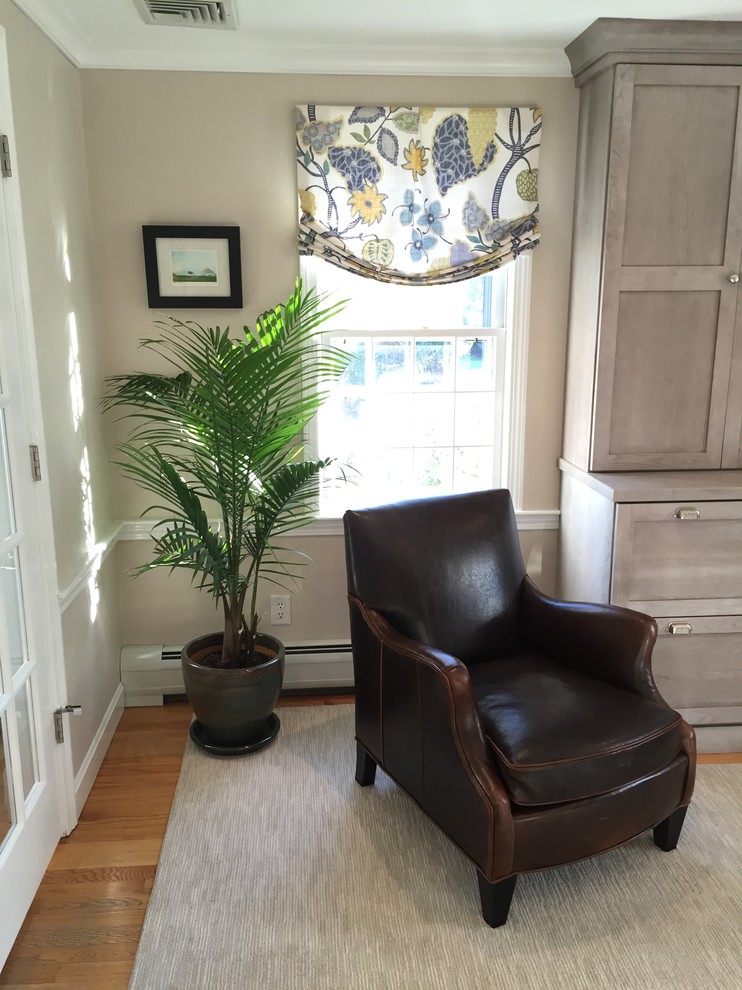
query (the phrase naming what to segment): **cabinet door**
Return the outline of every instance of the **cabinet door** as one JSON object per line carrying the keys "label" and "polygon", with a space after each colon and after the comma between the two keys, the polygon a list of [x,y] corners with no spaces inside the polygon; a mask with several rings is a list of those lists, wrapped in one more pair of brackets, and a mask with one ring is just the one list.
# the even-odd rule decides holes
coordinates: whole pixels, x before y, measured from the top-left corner
{"label": "cabinet door", "polygon": [[739,270],[742,242],[742,67],[621,65],[616,69],[609,163],[604,250],[604,271],[596,381],[591,466],[592,470],[714,468],[721,466],[738,287],[728,277]]}

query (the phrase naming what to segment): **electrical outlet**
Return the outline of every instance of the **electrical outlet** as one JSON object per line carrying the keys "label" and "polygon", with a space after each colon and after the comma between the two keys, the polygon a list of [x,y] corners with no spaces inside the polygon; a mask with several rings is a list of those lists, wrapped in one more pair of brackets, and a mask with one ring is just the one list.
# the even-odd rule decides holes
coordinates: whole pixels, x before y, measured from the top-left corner
{"label": "electrical outlet", "polygon": [[277,594],[270,596],[270,617],[271,625],[287,625],[291,623],[291,594]]}

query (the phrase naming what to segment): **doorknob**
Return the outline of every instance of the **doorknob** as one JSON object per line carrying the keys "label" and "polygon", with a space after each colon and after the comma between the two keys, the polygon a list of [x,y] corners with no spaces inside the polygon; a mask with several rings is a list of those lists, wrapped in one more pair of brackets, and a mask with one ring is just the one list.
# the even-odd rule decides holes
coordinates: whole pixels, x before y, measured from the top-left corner
{"label": "doorknob", "polygon": [[740,279],[740,275],[736,273],[733,273],[728,276],[728,281],[733,284],[739,283]]}

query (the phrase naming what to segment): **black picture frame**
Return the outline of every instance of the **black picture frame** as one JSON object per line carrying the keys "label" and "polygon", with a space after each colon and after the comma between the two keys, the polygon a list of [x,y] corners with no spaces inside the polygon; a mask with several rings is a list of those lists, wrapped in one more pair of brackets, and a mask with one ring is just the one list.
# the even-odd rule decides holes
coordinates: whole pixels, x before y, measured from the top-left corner
{"label": "black picture frame", "polygon": [[236,226],[143,225],[142,229],[148,304],[149,308],[163,309],[184,308],[202,309],[223,308],[241,308],[243,304],[241,271],[240,228]]}

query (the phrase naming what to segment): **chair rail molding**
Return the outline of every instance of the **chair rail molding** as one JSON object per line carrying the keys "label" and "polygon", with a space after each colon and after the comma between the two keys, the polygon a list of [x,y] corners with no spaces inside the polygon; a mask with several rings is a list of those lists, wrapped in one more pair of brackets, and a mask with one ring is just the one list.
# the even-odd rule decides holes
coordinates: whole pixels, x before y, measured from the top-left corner
{"label": "chair rail molding", "polygon": [[[522,531],[542,531],[557,530],[559,526],[560,509],[544,509],[542,510],[520,510],[516,512],[517,528]],[[144,520],[123,520],[117,531],[116,541],[133,541],[150,539],[154,530],[158,524],[158,519]],[[343,519],[335,518],[325,518],[316,520],[304,527],[295,531],[293,535],[310,537],[325,536],[343,536]],[[218,520],[210,520],[211,526],[216,526]]]}
{"label": "chair rail molding", "polygon": [[57,597],[60,613],[64,612],[87,586],[90,580],[99,570],[121,537],[121,532],[124,527],[124,523],[117,523],[105,538],[96,545],[96,553],[90,558],[88,562],[68,586],[58,592]]}

